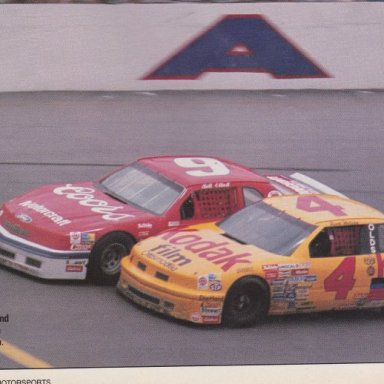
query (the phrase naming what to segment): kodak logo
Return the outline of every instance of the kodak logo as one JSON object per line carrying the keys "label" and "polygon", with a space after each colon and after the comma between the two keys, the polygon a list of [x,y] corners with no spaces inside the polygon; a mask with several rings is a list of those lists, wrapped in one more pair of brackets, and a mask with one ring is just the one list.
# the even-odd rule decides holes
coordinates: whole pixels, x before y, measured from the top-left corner
{"label": "kodak logo", "polygon": [[229,248],[226,246],[230,246],[230,242],[216,242],[209,240],[204,240],[201,236],[194,234],[187,234],[184,232],[172,232],[174,231],[165,233],[160,237],[173,245],[181,245],[185,249],[195,254],[200,258],[202,258],[220,266],[223,271],[227,271],[236,264],[246,264],[250,263],[249,257],[252,253],[244,253],[236,254]]}

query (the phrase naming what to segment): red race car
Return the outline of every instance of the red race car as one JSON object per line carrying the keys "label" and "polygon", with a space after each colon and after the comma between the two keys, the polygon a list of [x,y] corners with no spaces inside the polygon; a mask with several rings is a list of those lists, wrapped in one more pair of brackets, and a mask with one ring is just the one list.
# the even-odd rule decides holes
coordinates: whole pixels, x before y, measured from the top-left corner
{"label": "red race car", "polygon": [[283,176],[262,177],[249,169],[233,162],[217,158],[194,156],[162,156],[145,158],[120,168],[97,182],[81,182],[44,186],[4,203],[0,209],[0,264],[4,265],[37,277],[49,279],[84,279],[88,277],[95,282],[105,284],[115,284],[119,275],[121,258],[129,253],[134,243],[166,229],[217,220],[265,197],[285,193],[314,193],[313,188]]}

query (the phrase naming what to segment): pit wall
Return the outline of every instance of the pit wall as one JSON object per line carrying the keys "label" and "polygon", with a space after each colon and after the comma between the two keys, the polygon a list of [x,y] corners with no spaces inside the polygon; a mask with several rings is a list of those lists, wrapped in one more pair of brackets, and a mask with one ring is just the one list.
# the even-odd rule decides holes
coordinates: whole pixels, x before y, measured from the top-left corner
{"label": "pit wall", "polygon": [[0,25],[1,36],[0,43],[1,66],[0,75],[0,92],[60,90],[99,91],[212,90],[359,89],[384,89],[384,3],[355,2],[339,3],[244,3],[206,4],[186,3],[164,4],[1,4]]}

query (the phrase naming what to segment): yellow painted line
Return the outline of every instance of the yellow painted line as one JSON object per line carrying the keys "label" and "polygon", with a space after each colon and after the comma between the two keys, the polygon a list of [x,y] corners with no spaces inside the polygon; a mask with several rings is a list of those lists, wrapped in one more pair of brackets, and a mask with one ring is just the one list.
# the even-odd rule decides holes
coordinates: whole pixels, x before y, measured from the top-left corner
{"label": "yellow painted line", "polygon": [[13,361],[18,363],[27,368],[53,368],[50,364],[36,357],[8,342],[3,339],[2,338],[0,348],[0,353],[9,359]]}

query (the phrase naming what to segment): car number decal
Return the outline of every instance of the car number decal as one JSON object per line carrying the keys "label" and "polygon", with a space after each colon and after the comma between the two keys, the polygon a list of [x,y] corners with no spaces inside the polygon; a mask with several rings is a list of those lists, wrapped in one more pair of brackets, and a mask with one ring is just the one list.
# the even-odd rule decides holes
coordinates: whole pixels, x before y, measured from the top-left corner
{"label": "car number decal", "polygon": [[[353,256],[344,259],[336,268],[324,281],[324,287],[325,291],[329,292],[336,291],[335,300],[342,300],[346,299],[349,292],[354,288],[356,280],[354,276],[356,267],[356,258]],[[384,261],[381,254],[377,252],[376,256],[377,268],[377,277],[382,279],[384,276]],[[364,264],[368,263],[367,258]]]}
{"label": "car number decal", "polygon": [[193,170],[186,171],[187,175],[198,177],[215,176],[219,176],[227,175],[231,172],[223,163],[217,160],[212,158],[198,157],[192,158],[175,158],[174,161],[177,165],[183,168],[188,168]]}
{"label": "car number decal", "polygon": [[335,216],[346,216],[342,206],[332,204],[326,201],[320,197],[315,195],[316,196],[298,196],[296,208],[308,212],[318,212],[327,211],[331,213]]}
{"label": "car number decal", "polygon": [[332,291],[336,292],[335,299],[338,300],[342,300],[346,299],[348,294],[353,288],[356,280],[354,278],[355,270],[355,266],[356,262],[355,257],[348,257],[343,260],[333,272],[324,280],[324,289],[328,292]]}

